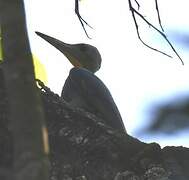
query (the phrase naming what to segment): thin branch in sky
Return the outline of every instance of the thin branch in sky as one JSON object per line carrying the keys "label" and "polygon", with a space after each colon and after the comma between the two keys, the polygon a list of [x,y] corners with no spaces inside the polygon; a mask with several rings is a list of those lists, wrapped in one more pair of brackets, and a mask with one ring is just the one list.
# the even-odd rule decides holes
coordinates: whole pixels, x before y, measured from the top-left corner
{"label": "thin branch in sky", "polygon": [[[141,14],[132,6],[131,0],[128,0],[130,10],[132,14],[133,19],[135,24],[135,26],[139,40],[147,47],[160,53],[172,58],[173,57],[164,52],[152,47],[144,42],[140,36],[140,34],[137,21],[136,19],[136,15],[142,19],[142,20],[156,31],[164,38],[171,48],[176,55],[180,60],[183,65],[184,65],[184,63],[182,59],[177,52],[171,43],[168,39],[163,31],[161,31],[157,28],[151,23]],[[161,20],[159,22],[161,25]],[[155,0],[156,2],[158,1],[156,0]],[[159,14],[158,16],[160,17]]]}
{"label": "thin branch in sky", "polygon": [[162,31],[164,32],[164,31],[161,21],[159,10],[158,2],[159,1],[155,0],[155,4],[158,18],[159,24]]}
{"label": "thin branch in sky", "polygon": [[139,10],[140,9],[140,5],[137,0],[134,0],[137,5],[137,9]]}
{"label": "thin branch in sky", "polygon": [[136,18],[134,13],[134,11],[132,15],[134,20],[134,21],[137,33],[137,35],[140,41],[147,47],[158,52],[171,58],[173,57],[171,56],[166,53],[155,48],[154,48],[143,41],[140,35],[137,20],[136,22]]}
{"label": "thin branch in sky", "polygon": [[75,12],[79,20],[86,35],[89,39],[91,39],[88,34],[86,30],[85,25],[86,25],[93,29],[81,16],[79,10],[79,2],[78,1],[80,0],[75,0]]}

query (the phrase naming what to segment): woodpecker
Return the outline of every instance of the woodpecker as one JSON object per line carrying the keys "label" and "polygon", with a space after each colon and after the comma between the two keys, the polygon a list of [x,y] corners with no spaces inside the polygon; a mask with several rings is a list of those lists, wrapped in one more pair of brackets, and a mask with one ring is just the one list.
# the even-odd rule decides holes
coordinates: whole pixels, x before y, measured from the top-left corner
{"label": "woodpecker", "polygon": [[65,55],[74,67],[70,71],[69,75],[65,82],[61,95],[62,98],[69,103],[74,107],[78,107],[83,109],[94,114],[99,117],[105,121],[104,123],[108,125],[117,131],[126,132],[126,130],[120,114],[118,109],[109,90],[105,85],[94,73],[100,69],[101,65],[101,56],[99,52],[96,47],[86,44],[68,44],[49,36],[39,32],[35,33],[47,41]]}

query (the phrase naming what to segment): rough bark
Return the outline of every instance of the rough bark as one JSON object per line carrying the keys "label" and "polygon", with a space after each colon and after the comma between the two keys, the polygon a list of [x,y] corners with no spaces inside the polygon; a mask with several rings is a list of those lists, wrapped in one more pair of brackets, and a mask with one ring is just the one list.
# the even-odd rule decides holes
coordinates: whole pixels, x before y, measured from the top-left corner
{"label": "rough bark", "polygon": [[[50,149],[50,157],[51,165],[50,176],[52,180],[134,180],[189,180],[189,173],[188,169],[189,165],[189,149],[182,147],[166,147],[161,149],[159,145],[155,143],[147,144],[140,141],[126,134],[121,134],[115,131],[104,123],[103,120],[81,109],[73,108],[57,95],[50,91],[46,86],[38,90],[42,98],[49,133]],[[9,168],[13,162],[12,155],[12,134],[9,128],[8,109],[8,102],[6,95],[6,91],[3,85],[3,78],[0,73],[0,158],[0,170],[3,172]]]}

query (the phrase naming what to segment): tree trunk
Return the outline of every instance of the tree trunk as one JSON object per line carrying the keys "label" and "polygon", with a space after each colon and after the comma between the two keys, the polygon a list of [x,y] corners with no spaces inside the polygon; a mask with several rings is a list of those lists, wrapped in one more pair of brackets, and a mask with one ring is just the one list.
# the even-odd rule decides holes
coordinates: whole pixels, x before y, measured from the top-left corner
{"label": "tree trunk", "polygon": [[4,75],[9,107],[9,117],[11,121],[9,129],[11,129],[13,140],[13,175],[12,179],[21,180],[48,180],[48,172],[47,168],[49,164],[47,158],[47,141],[44,141],[44,136],[46,132],[43,109],[41,105],[40,99],[35,82],[34,75],[31,52],[27,35],[27,30],[26,26],[24,5],[23,0],[0,0],[0,8],[1,28],[2,36],[3,58],[3,63],[1,64]]}

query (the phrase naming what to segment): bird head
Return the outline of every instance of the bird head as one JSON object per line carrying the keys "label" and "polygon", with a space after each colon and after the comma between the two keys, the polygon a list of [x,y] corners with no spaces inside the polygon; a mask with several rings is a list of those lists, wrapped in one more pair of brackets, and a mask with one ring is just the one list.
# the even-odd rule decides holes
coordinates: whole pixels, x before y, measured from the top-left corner
{"label": "bird head", "polygon": [[44,34],[39,32],[37,32],[35,33],[48,42],[64,54],[68,59],[74,67],[79,67],[84,68],[94,73],[100,69],[101,63],[101,56],[97,48],[91,45],[82,43],[78,44],[68,44],[63,42],[59,40]]}

